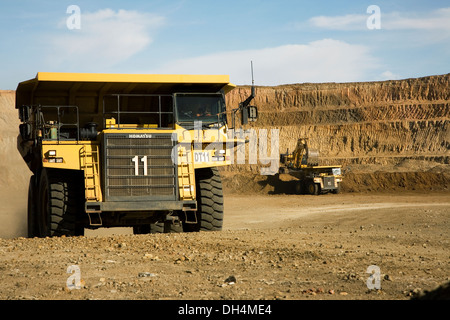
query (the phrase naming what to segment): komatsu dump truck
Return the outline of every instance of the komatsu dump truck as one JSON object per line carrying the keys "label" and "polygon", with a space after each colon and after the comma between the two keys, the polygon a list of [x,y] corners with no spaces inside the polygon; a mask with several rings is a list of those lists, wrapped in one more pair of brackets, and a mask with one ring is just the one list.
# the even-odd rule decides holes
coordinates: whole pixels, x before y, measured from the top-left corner
{"label": "komatsu dump truck", "polygon": [[280,155],[280,164],[279,173],[286,173],[298,179],[298,180],[295,186],[295,192],[298,194],[306,193],[312,195],[317,195],[322,193],[331,192],[336,194],[340,193],[341,183],[343,179],[342,166],[338,165],[332,166],[319,166],[319,150],[309,148],[308,142],[309,138],[299,138],[295,150],[291,153],[287,152]]}
{"label": "komatsu dump truck", "polygon": [[[228,131],[225,101],[225,95],[235,87],[225,75],[151,75],[52,73],[38,73],[35,78],[19,83],[16,93],[16,104],[21,122],[17,148],[33,174],[29,183],[28,210],[28,236],[34,237],[83,235],[85,228],[114,227],[132,227],[135,233],[221,230],[224,216],[222,185],[217,167],[231,164],[230,150],[237,141],[228,139]],[[255,113],[256,107],[248,106],[252,96],[234,110],[240,110],[245,121]]]}

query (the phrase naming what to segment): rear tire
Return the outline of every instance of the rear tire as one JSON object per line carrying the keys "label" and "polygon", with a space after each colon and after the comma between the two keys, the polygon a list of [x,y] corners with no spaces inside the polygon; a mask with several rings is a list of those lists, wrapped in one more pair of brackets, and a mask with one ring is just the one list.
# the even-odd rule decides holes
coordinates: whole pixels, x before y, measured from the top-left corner
{"label": "rear tire", "polygon": [[183,228],[181,224],[182,223],[174,223],[170,221],[166,221],[164,222],[158,222],[150,225],[150,233],[178,233],[183,232]]}
{"label": "rear tire", "polygon": [[84,228],[77,224],[78,213],[83,211],[80,204],[84,204],[84,198],[81,197],[80,192],[85,188],[80,186],[80,181],[75,174],[64,173],[43,169],[41,173],[39,188],[38,208],[37,212],[38,220],[38,236],[42,237],[53,236],[75,236],[84,234]]}
{"label": "rear tire", "polygon": [[304,186],[302,181],[296,181],[295,186],[295,193],[299,195],[304,193],[303,192]]}
{"label": "rear tire", "polygon": [[133,226],[133,234],[137,235],[140,234],[149,234],[150,232],[150,225],[148,224],[145,224],[141,225],[137,225]]}
{"label": "rear tire", "polygon": [[34,175],[30,177],[30,179],[28,193],[27,216],[27,235],[30,239],[31,238],[38,236],[39,232],[38,233],[36,214],[36,176]]}
{"label": "rear tire", "polygon": [[181,222],[178,223],[174,223],[170,221],[167,221],[163,222],[158,222],[150,224],[141,225],[135,226],[133,226],[133,232],[134,234],[167,233],[178,233],[183,232],[183,228]]}
{"label": "rear tire", "polygon": [[208,168],[196,170],[197,211],[197,224],[184,224],[185,231],[218,231],[222,230],[224,213],[223,196],[222,183],[220,175],[217,168]]}

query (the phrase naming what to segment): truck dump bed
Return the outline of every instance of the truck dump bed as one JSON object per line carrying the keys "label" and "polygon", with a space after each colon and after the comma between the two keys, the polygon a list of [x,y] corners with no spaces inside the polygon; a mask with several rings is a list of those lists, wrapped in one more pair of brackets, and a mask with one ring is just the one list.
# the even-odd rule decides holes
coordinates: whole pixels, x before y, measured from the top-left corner
{"label": "truck dump bed", "polygon": [[[229,76],[225,75],[155,75],[125,74],[97,74],[75,73],[47,73],[39,72],[35,78],[19,83],[16,92],[16,108],[25,105],[60,106],[77,106],[79,114],[79,124],[82,128],[85,123],[94,122],[99,124],[98,129],[102,130],[104,125],[103,116],[109,107],[105,106],[105,97],[113,95],[170,95],[177,92],[190,93],[216,93],[222,90],[226,93],[232,90],[236,86],[229,82]],[[132,103],[133,110],[145,111],[144,105],[148,105],[148,101],[134,99]],[[122,103],[121,108],[122,113],[127,111],[127,103]],[[114,100],[114,106],[108,109],[117,108]]]}

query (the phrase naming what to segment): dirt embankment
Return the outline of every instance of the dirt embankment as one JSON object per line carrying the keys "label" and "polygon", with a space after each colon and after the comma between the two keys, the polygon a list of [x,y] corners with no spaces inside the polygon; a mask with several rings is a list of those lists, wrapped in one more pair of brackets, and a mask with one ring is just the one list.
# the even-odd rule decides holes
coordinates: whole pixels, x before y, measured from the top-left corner
{"label": "dirt embankment", "polygon": [[[350,173],[346,174],[341,187],[342,192],[348,193],[389,192],[417,191],[424,192],[441,192],[450,190],[450,172],[441,173],[425,172],[374,172],[372,173]],[[248,173],[240,173],[221,171],[225,193],[230,194],[295,194],[295,186],[297,179],[286,174],[270,176],[264,176]]]}
{"label": "dirt embankment", "polygon": [[17,136],[19,132],[19,126],[20,122],[18,117],[18,113],[15,107],[15,91],[0,91],[0,162],[0,168],[1,172],[0,177],[0,188],[14,189],[21,188],[24,177],[28,183],[27,173],[28,169],[17,150]]}
{"label": "dirt embankment", "polygon": [[31,173],[17,150],[17,138],[20,122],[18,118],[18,113],[15,107],[15,91],[0,91],[0,201],[1,205],[0,210],[0,237],[7,238],[26,235],[26,214],[28,183]]}

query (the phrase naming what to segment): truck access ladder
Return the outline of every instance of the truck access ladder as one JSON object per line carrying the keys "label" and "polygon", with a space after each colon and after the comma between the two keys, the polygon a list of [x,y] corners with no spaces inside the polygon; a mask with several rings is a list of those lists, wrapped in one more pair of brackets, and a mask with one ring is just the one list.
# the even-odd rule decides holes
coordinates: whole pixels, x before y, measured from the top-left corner
{"label": "truck access ladder", "polygon": [[[81,155],[80,159],[82,160],[81,167],[84,171],[85,193],[85,198],[87,202],[101,202],[102,200],[101,192],[100,188],[99,165],[99,154],[97,145],[91,145],[90,150],[84,145],[80,151]],[[100,215],[101,211],[91,210],[87,210],[89,221],[91,226],[102,226],[102,221]],[[91,218],[91,214],[97,214],[98,218],[98,223],[93,223]]]}
{"label": "truck access ladder", "polygon": [[[186,148],[182,147],[179,149],[178,166],[178,175],[180,198],[184,200],[195,200],[195,173],[192,159],[190,151],[186,150]],[[188,215],[185,211],[186,218],[185,223],[192,224],[198,223],[197,222],[196,214]],[[188,218],[193,217],[190,219]]]}

